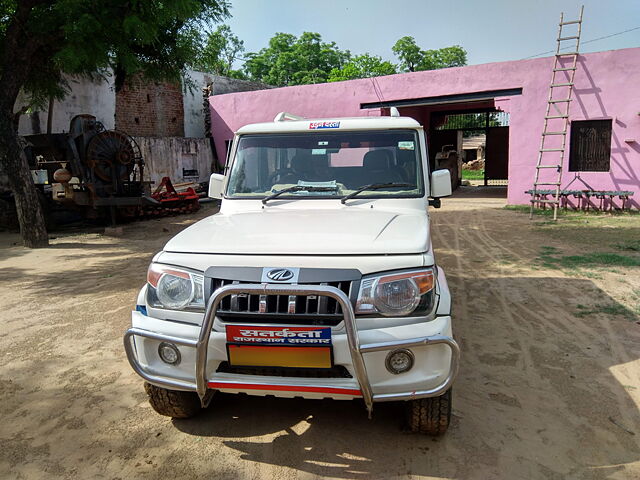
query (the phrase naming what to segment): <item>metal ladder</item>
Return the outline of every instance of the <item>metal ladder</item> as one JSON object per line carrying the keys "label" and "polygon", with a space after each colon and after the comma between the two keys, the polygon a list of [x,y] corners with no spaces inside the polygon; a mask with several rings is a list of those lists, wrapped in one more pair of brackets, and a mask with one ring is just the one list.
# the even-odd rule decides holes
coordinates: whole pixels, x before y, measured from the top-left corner
{"label": "metal ladder", "polygon": [[[557,212],[560,202],[560,189],[568,128],[570,106],[578,57],[584,6],[581,6],[579,20],[564,21],[564,13],[561,13],[557,41],[557,48],[554,60],[552,75],[539,152],[530,203],[530,218],[533,218],[533,211],[536,204],[543,206],[547,204],[553,205],[553,218],[557,221]],[[563,27],[568,25],[577,25],[577,32],[563,36]],[[551,179],[540,173],[548,169],[556,169],[556,178]],[[561,50],[565,49],[568,41],[575,40],[575,49],[564,54]],[[555,189],[553,199],[547,199],[548,191]],[[557,79],[558,72],[566,72],[561,74],[564,78]],[[539,189],[540,186],[554,187],[546,189]]]}

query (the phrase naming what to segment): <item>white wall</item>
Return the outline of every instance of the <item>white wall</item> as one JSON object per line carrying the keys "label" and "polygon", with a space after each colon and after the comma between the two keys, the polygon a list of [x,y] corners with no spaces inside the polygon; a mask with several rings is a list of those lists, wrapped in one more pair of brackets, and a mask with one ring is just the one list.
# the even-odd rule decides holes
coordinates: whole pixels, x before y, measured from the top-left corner
{"label": "white wall", "polygon": [[[142,157],[145,161],[144,179],[156,182],[152,187],[152,192],[164,176],[169,176],[174,184],[191,181],[198,182],[208,181],[211,173],[212,155],[210,140],[205,138],[165,137],[161,138],[149,137],[134,137],[141,150]],[[197,177],[186,177],[182,174],[184,169],[189,170],[197,170]]]}
{"label": "white wall", "polygon": [[[70,120],[77,114],[87,114],[94,115],[108,129],[113,129],[115,125],[115,118],[116,98],[113,75],[109,73],[103,78],[97,78],[93,80],[86,78],[68,78],[70,92],[63,100],[54,102],[53,115],[52,133],[59,133],[68,132]],[[191,71],[187,74],[190,81],[184,83],[183,90],[184,124],[184,137],[189,138],[205,138],[203,94],[202,89],[209,84],[213,84],[213,96],[233,92],[255,90],[269,87],[259,83],[233,79],[195,71]],[[47,126],[48,106],[44,106],[41,110],[22,115],[19,124],[19,135],[25,135],[47,132]],[[14,109],[16,112],[25,102],[19,98]]]}
{"label": "white wall", "polygon": [[184,83],[183,90],[184,122],[184,135],[188,138],[201,138],[205,137],[203,94],[202,89],[208,85],[212,80],[214,76],[201,72],[193,71],[189,71],[188,78]]}
{"label": "white wall", "polygon": [[[115,124],[115,90],[113,84],[113,75],[105,78],[91,80],[84,78],[68,78],[70,91],[63,101],[54,101],[53,114],[52,133],[59,133],[68,132],[70,121],[77,114],[90,114],[95,116],[97,120],[103,123],[106,129],[113,129]],[[48,105],[41,110],[22,115],[19,124],[19,135],[25,135],[47,132]],[[15,108],[16,112],[25,102],[19,98]]]}
{"label": "white wall", "polygon": [[220,95],[230,93],[266,89],[271,87],[262,83],[237,79],[195,71],[189,71],[188,76],[191,82],[185,82],[183,102],[184,106],[184,129],[185,137],[200,138],[205,137],[205,126],[204,115],[203,94],[202,89],[211,84],[211,95]]}

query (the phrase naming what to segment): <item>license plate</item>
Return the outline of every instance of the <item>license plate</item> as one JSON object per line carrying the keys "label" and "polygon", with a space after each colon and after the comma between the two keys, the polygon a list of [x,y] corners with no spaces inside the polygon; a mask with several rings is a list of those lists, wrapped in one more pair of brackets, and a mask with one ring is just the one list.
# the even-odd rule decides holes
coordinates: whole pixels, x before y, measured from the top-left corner
{"label": "license plate", "polygon": [[230,364],[234,366],[273,367],[312,368],[331,368],[332,364],[331,359],[331,347],[307,347],[273,346],[237,345],[231,344],[227,346]]}
{"label": "license plate", "polygon": [[228,354],[230,364],[237,366],[261,366],[307,368],[332,368],[331,331],[330,327],[263,327],[227,325],[226,330]]}

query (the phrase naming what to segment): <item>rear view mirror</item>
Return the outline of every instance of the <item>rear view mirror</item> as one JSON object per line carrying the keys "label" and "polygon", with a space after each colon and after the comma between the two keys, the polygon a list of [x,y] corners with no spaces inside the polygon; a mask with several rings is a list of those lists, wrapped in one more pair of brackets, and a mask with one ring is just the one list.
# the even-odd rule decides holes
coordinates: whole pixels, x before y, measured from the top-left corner
{"label": "rear view mirror", "polygon": [[208,195],[211,198],[216,199],[220,199],[222,196],[222,192],[225,176],[217,173],[213,173],[210,177]]}
{"label": "rear view mirror", "polygon": [[449,169],[440,169],[432,172],[431,177],[431,186],[430,197],[437,198],[449,196],[452,194],[451,179],[451,175]]}

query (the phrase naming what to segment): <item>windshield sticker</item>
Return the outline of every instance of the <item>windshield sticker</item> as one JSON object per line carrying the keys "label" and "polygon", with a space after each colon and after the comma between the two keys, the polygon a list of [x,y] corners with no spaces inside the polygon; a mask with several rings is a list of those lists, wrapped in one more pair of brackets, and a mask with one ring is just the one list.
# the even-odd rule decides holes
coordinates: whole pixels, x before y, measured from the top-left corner
{"label": "windshield sticker", "polygon": [[326,149],[312,149],[312,155],[325,155],[326,153]]}
{"label": "windshield sticker", "polygon": [[401,150],[414,150],[415,148],[414,142],[412,141],[399,141],[398,144],[398,148]]}
{"label": "windshield sticker", "polygon": [[339,128],[340,126],[340,122],[338,121],[325,121],[323,122],[311,122],[309,125],[309,129],[326,129]]}
{"label": "windshield sticker", "polygon": [[297,185],[307,187],[322,187],[338,189],[336,180],[331,181],[319,182],[311,182],[299,180],[297,184]]}

